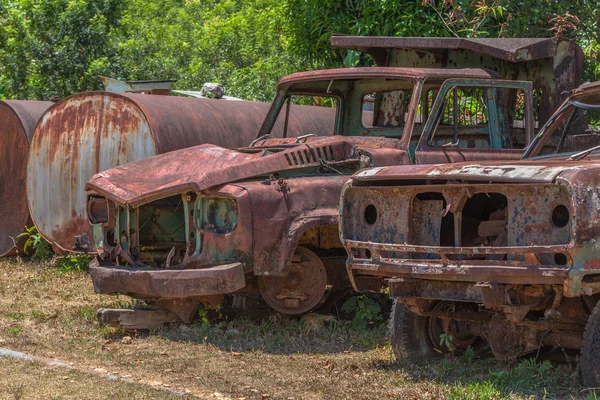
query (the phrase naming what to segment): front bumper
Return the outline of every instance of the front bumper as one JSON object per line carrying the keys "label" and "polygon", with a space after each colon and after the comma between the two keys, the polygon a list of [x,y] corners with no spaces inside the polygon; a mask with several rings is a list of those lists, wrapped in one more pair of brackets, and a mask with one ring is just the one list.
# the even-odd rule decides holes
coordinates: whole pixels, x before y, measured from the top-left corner
{"label": "front bumper", "polygon": [[[541,265],[535,255],[539,253],[548,253],[565,252],[569,250],[569,245],[503,247],[459,247],[455,248],[399,244],[381,244],[377,243],[347,240],[344,243],[349,254],[353,254],[352,249],[367,249],[370,253],[370,258],[357,258],[351,255],[347,263],[349,277],[356,290],[361,290],[360,285],[356,286],[356,275],[377,276],[385,278],[403,278],[471,282],[490,282],[512,284],[563,284],[569,275],[569,266],[553,266]],[[483,255],[504,254],[520,254],[524,261],[472,260],[453,260],[447,255]],[[385,257],[385,252],[414,253],[436,253],[441,258],[428,260],[418,259]]]}
{"label": "front bumper", "polygon": [[235,292],[245,287],[245,278],[242,263],[234,263],[197,269],[184,269],[180,270],[157,268],[137,268],[118,266],[101,266],[96,258],[90,264],[89,270],[93,283],[95,292],[101,294],[122,294],[141,299],[179,299],[231,293]]}

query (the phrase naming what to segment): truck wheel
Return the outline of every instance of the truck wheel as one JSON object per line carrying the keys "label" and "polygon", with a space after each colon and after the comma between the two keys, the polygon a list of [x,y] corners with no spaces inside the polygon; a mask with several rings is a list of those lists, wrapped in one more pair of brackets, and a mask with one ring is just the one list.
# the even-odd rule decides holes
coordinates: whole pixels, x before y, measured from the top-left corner
{"label": "truck wheel", "polygon": [[285,314],[301,314],[310,311],[319,304],[325,293],[327,285],[327,276],[325,268],[321,260],[315,253],[304,247],[297,247],[290,268],[289,273],[285,276],[259,276],[258,280],[260,293],[267,304],[276,311]]}
{"label": "truck wheel", "polygon": [[584,385],[588,387],[600,387],[600,302],[594,308],[588,319],[583,336],[580,359],[580,369]]}
{"label": "truck wheel", "polygon": [[[393,306],[390,321],[391,340],[393,349],[397,360],[409,360],[432,357],[454,352],[463,352],[469,347],[475,346],[479,350],[480,337],[473,333],[469,327],[468,321],[460,321],[452,318],[453,312],[470,311],[472,305],[466,303],[462,304],[449,301],[438,301],[432,305],[428,311],[439,315],[446,315],[446,318],[431,316],[419,316],[409,311],[403,304],[395,302]],[[448,341],[442,340],[444,334]]]}
{"label": "truck wheel", "polygon": [[427,318],[413,313],[407,309],[405,305],[395,301],[392,306],[390,318],[390,330],[392,349],[397,360],[411,361],[434,356],[440,354],[429,338],[428,329]]}

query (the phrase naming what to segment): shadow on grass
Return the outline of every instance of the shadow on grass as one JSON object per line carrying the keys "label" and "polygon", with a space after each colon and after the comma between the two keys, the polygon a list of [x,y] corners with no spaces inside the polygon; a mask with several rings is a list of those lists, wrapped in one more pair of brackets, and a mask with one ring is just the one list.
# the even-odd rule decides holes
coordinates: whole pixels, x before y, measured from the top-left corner
{"label": "shadow on grass", "polygon": [[597,399],[594,390],[587,390],[581,387],[577,370],[577,360],[573,357],[562,357],[562,362],[551,362],[550,359],[557,359],[551,355],[538,358],[523,358],[515,362],[504,362],[490,358],[477,359],[471,355],[464,355],[455,357],[447,356],[411,364],[407,362],[381,362],[373,365],[376,369],[395,370],[405,373],[412,382],[435,381],[448,385],[448,399],[471,399],[475,400],[484,399],[525,398],[546,399]]}
{"label": "shadow on grass", "polygon": [[350,351],[368,351],[385,345],[387,341],[386,328],[385,323],[364,329],[355,329],[349,321],[337,320],[330,318],[322,323],[307,323],[305,319],[289,317],[267,317],[257,321],[253,321],[246,317],[241,316],[229,321],[223,321],[215,324],[199,323],[161,329],[156,333],[167,340],[182,342],[192,342],[212,345],[224,350],[237,352],[256,351],[274,354],[319,353],[340,353]]}

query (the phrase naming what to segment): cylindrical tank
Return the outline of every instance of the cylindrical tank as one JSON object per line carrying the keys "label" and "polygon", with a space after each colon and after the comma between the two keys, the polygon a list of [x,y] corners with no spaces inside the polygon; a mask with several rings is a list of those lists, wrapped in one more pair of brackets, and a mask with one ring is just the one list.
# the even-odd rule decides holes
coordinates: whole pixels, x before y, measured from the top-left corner
{"label": "cylindrical tank", "polygon": [[[32,218],[39,232],[58,250],[75,251],[76,237],[85,234],[91,238],[87,219],[85,184],[94,174],[116,166],[165,152],[206,143],[232,148],[247,146],[255,138],[270,106],[267,102],[234,101],[102,92],[88,92],[71,96],[54,105],[42,117],[33,134],[27,168],[27,199]],[[290,115],[289,130],[295,136],[312,133],[323,135],[333,135],[334,108],[296,106]],[[283,118],[279,118],[275,131],[282,131]]]}
{"label": "cylindrical tank", "polygon": [[16,237],[23,232],[26,225],[31,225],[26,199],[26,162],[29,150],[29,144],[36,124],[42,115],[53,103],[40,101],[9,100],[0,102],[0,236],[0,256],[9,255],[14,253]]}

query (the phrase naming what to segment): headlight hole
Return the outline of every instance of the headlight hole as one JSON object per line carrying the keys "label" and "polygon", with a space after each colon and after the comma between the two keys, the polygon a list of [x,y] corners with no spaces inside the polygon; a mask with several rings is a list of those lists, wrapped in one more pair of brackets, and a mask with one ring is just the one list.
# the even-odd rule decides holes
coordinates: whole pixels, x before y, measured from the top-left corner
{"label": "headlight hole", "polygon": [[368,205],[365,209],[364,214],[364,218],[367,223],[371,225],[375,224],[377,220],[377,210],[375,206],[373,205]]}
{"label": "headlight hole", "polygon": [[567,257],[565,254],[561,253],[555,253],[554,256],[555,264],[558,265],[566,265],[567,263]]}
{"label": "headlight hole", "polygon": [[555,227],[561,228],[566,226],[569,222],[570,217],[568,208],[563,205],[558,205],[553,209],[551,219],[552,217],[552,222]]}

